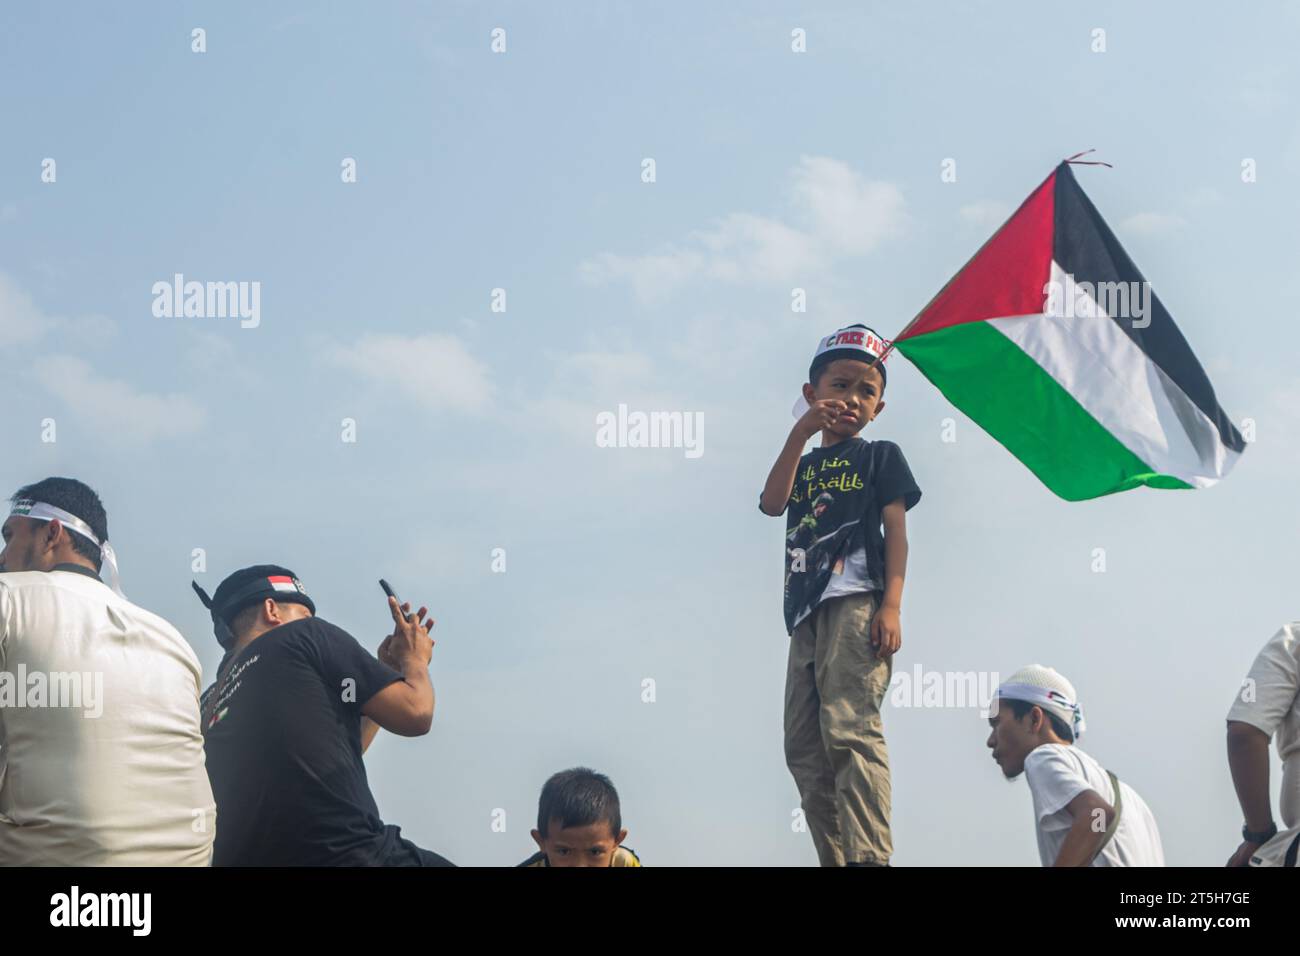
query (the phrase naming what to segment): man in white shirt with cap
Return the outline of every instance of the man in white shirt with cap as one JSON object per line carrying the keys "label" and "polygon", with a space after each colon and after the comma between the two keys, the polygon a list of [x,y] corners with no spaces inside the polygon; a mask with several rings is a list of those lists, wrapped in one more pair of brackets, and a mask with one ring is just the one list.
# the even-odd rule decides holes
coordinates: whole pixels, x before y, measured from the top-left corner
{"label": "man in white shirt with cap", "polygon": [[1162,847],[1154,816],[1138,793],[1074,744],[1085,728],[1082,709],[1072,684],[1051,667],[1031,665],[1016,672],[998,688],[988,708],[992,731],[986,743],[1007,779],[1012,780],[1024,773],[1032,795],[1040,858],[1043,866],[1165,866]]}
{"label": "man in white shirt with cap", "polygon": [[[116,558],[108,542],[106,513],[95,491],[73,478],[48,478],[16,493],[3,529],[0,575],[0,865],[208,865],[215,831],[215,807],[206,771],[199,715],[200,665],[192,649],[171,624],[127,601],[117,584]],[[102,568],[113,588],[98,577]]]}
{"label": "man in white shirt with cap", "polygon": [[[1265,862],[1271,865],[1296,865],[1296,842],[1300,837],[1300,621],[1283,626],[1259,652],[1227,716],[1227,747],[1230,770],[1243,814],[1242,842],[1228,862],[1228,866],[1248,866],[1256,856],[1255,866]],[[1275,737],[1277,752],[1283,763],[1280,805],[1282,821],[1289,830],[1280,836],[1271,811],[1269,738]]]}

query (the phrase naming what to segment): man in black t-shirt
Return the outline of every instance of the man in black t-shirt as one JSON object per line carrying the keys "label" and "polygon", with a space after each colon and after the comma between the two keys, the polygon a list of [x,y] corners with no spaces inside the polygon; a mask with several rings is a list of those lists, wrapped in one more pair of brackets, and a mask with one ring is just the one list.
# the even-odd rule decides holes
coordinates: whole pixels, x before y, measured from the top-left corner
{"label": "man in black t-shirt", "polygon": [[210,600],[198,585],[194,587],[211,611],[218,639],[226,651],[216,681],[200,699],[207,765],[217,809],[213,865],[262,866],[378,865],[389,866],[452,865],[445,859],[402,838],[398,827],[383,824],[368,785],[362,754],[380,727],[403,736],[423,736],[430,728],[435,700],[428,673],[432,647],[425,607],[414,614],[388,599],[395,626],[376,659],[345,631],[315,616],[315,605],[291,570],[266,564],[237,571],[222,582]]}
{"label": "man in black t-shirt", "polygon": [[[857,324],[823,338],[813,358],[794,425],[760,495],[760,510],[769,515],[787,514],[784,615],[790,640],[785,697],[785,747],[787,763],[798,787],[807,824],[822,865],[887,865],[893,848],[890,830],[891,784],[880,709],[892,675],[892,656],[901,646],[900,611],[908,547],[905,514],[921,497],[900,448],[891,441],[864,441],[858,433],[884,409],[886,344],[870,329]],[[820,433],[822,445],[803,455],[804,445]]]}

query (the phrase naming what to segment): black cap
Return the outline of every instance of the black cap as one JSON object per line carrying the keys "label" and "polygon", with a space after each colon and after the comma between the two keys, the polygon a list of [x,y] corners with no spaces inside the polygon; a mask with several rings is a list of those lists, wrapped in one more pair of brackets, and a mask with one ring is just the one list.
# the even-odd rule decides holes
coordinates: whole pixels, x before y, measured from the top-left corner
{"label": "black cap", "polygon": [[196,583],[191,583],[194,589],[211,614],[217,639],[227,651],[234,643],[235,639],[228,625],[241,610],[268,598],[278,602],[303,604],[315,615],[315,604],[307,594],[300,580],[289,569],[274,565],[258,565],[236,571],[223,580],[211,597]]}

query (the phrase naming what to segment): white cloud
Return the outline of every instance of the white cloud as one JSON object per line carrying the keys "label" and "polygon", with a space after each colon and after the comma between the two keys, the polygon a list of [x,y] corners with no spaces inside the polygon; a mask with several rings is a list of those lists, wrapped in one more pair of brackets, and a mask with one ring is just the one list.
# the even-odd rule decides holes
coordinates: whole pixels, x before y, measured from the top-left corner
{"label": "white cloud", "polygon": [[199,431],[205,421],[205,411],[184,394],[154,394],[142,392],[129,383],[98,376],[87,361],[63,354],[38,358],[31,369],[35,379],[42,387],[72,409],[74,415],[114,442],[146,444],[158,439],[176,438]]}
{"label": "white cloud", "polygon": [[194,367],[206,371],[239,369],[238,353],[230,337],[191,328],[189,338],[190,343],[184,353],[187,362]]}
{"label": "white cloud", "polygon": [[392,389],[425,409],[435,411],[448,409],[469,413],[485,413],[494,391],[487,367],[477,360],[457,336],[436,333],[410,337],[392,334],[366,336],[351,346],[331,348],[326,355],[327,361],[355,372],[381,388]]}
{"label": "white cloud", "polygon": [[905,203],[900,189],[892,183],[865,180],[845,163],[829,158],[804,156],[793,174],[795,203],[807,206],[811,213],[812,236],[829,247],[831,251],[851,255],[868,254],[887,239],[899,233],[905,224]]}
{"label": "white cloud", "polygon": [[588,451],[599,455],[600,468],[580,468],[577,475],[565,470],[563,493],[574,495],[576,482],[583,488],[579,498],[590,503],[597,494],[614,505],[619,496],[607,496],[610,489],[609,475],[614,472],[632,481],[645,481],[647,475],[668,475],[681,463],[680,455],[596,452],[597,417],[603,413],[616,414],[620,404],[633,411],[676,411],[686,414],[705,413],[698,396],[688,397],[665,387],[666,374],[648,355],[635,351],[592,351],[573,353],[548,352],[546,358],[551,375],[544,393],[528,396],[534,419],[566,454]]}
{"label": "white cloud", "polygon": [[1005,223],[1013,211],[1012,207],[1005,202],[994,200],[982,200],[962,206],[958,212],[960,218],[965,224],[991,231],[995,230]]}
{"label": "white cloud", "polygon": [[69,340],[81,344],[98,345],[116,332],[116,323],[102,315],[93,314],[69,319],[51,315],[43,311],[23,289],[8,275],[0,273],[0,347],[30,343],[57,331],[65,331]]}
{"label": "white cloud", "polygon": [[66,332],[66,338],[82,347],[94,347],[103,345],[116,336],[118,329],[118,323],[101,314],[89,314],[60,321],[59,327]]}
{"label": "white cloud", "polygon": [[826,269],[842,258],[866,255],[903,230],[906,224],[905,202],[900,189],[892,183],[867,180],[842,161],[829,158],[804,156],[790,173],[786,189],[787,217],[775,218],[744,212],[730,213],[707,228],[694,231],[683,240],[642,255],[623,255],[604,251],[579,263],[579,277],[594,285],[626,280],[640,300],[650,301],[670,293],[687,282],[699,278],[736,282],[795,281]]}
{"label": "white cloud", "polygon": [[598,285],[621,281],[630,282],[638,299],[649,302],[674,289],[702,271],[706,258],[697,251],[670,247],[658,253],[641,256],[622,256],[606,252],[584,261],[579,266],[579,276],[589,284]]}
{"label": "white cloud", "polygon": [[0,274],[0,346],[16,345],[36,340],[52,328],[53,322],[34,303],[31,298],[8,276]]}
{"label": "white cloud", "polygon": [[605,352],[590,351],[570,354],[549,353],[548,357],[554,380],[561,388],[569,389],[577,386],[587,394],[600,394],[621,389],[642,387],[653,379],[653,363],[647,355],[635,352]]}
{"label": "white cloud", "polygon": [[1157,237],[1171,235],[1180,231],[1186,223],[1184,219],[1175,215],[1150,212],[1136,214],[1125,219],[1119,224],[1119,231],[1136,235]]}
{"label": "white cloud", "polygon": [[[696,315],[686,320],[664,342],[673,368],[683,373],[687,381],[701,374],[729,379],[749,375],[751,369],[758,366],[770,344],[766,336],[756,335],[752,320],[730,314],[723,310]],[[831,311],[823,301],[820,313],[827,314]],[[818,325],[812,333],[813,337],[822,334]],[[833,319],[822,323],[835,328]]]}

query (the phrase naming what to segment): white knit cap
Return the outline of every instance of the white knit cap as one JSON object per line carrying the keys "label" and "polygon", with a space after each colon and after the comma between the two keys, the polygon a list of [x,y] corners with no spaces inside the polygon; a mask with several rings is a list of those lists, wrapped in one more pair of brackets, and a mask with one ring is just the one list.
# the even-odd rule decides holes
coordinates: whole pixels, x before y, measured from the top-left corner
{"label": "white knit cap", "polygon": [[1076,741],[1086,728],[1082,708],[1073,685],[1053,668],[1035,664],[1020,669],[998,687],[989,705],[988,713],[992,716],[997,714],[999,699],[1024,701],[1034,704],[1062,720],[1066,725],[1071,727]]}

